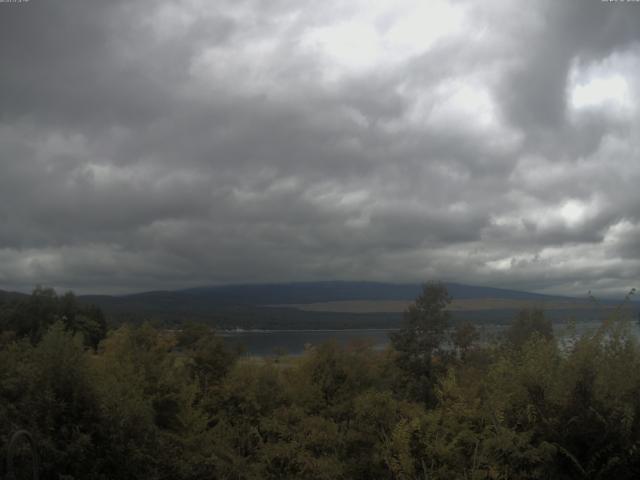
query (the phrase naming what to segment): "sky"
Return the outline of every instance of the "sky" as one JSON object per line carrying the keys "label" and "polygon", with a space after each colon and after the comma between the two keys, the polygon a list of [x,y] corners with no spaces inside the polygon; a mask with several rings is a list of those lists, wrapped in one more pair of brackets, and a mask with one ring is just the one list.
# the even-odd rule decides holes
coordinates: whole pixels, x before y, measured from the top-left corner
{"label": "sky", "polygon": [[549,293],[621,295],[640,284],[640,2],[588,0],[546,1],[268,0],[99,0],[25,0],[16,3],[0,2],[0,289],[27,291],[40,284],[81,293],[114,293],[220,284],[333,280],[412,282],[436,279]]}

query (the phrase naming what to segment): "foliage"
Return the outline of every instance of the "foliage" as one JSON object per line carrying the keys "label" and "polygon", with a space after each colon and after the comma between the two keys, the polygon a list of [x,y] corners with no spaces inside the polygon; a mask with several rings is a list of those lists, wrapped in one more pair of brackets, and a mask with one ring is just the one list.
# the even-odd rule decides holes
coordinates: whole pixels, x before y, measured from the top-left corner
{"label": "foliage", "polygon": [[[207,327],[188,325],[180,332],[162,331],[147,325],[114,329],[93,349],[80,329],[74,329],[60,316],[62,300],[48,293],[38,293],[35,299],[11,306],[12,314],[28,319],[35,311],[43,313],[43,321],[4,337],[0,345],[0,454],[4,454],[9,433],[19,428],[29,428],[38,442],[43,479],[265,479],[575,479],[631,479],[640,474],[640,346],[623,318],[607,319],[599,329],[559,346],[539,312],[522,312],[502,342],[480,346],[474,329],[464,324],[452,332],[451,340],[459,355],[447,353],[447,292],[434,284],[426,286],[415,306],[406,312],[406,326],[387,351],[376,351],[364,342],[343,348],[333,343],[312,347],[300,358],[281,356],[277,360],[241,358]],[[428,402],[416,392],[429,392]]]}
{"label": "foliage", "polygon": [[409,398],[431,404],[435,401],[434,392],[434,386],[441,366],[441,362],[434,361],[434,357],[442,358],[445,354],[443,347],[450,318],[450,313],[445,309],[451,301],[445,286],[440,283],[426,283],[414,304],[410,305],[404,313],[404,325],[399,331],[391,336],[392,345],[397,353],[396,362],[403,374],[400,388],[406,389],[406,393]]}
{"label": "foliage", "polygon": [[465,359],[469,351],[473,348],[475,343],[479,340],[480,336],[477,328],[471,322],[466,322],[456,325],[452,333],[452,344],[459,356],[463,359]]}
{"label": "foliage", "polygon": [[514,322],[510,326],[506,332],[505,339],[512,347],[517,349],[522,347],[533,335],[548,339],[553,339],[553,330],[551,321],[545,318],[544,311],[538,308],[533,308],[520,311]]}
{"label": "foliage", "polygon": [[0,329],[5,337],[10,336],[21,338],[29,338],[33,343],[37,343],[48,329],[56,322],[61,322],[67,330],[73,333],[80,333],[86,345],[96,348],[99,342],[106,336],[107,328],[107,322],[101,310],[97,306],[79,304],[75,296],[71,291],[60,296],[51,288],[36,287],[30,296],[23,298],[19,297],[4,303],[0,303]]}

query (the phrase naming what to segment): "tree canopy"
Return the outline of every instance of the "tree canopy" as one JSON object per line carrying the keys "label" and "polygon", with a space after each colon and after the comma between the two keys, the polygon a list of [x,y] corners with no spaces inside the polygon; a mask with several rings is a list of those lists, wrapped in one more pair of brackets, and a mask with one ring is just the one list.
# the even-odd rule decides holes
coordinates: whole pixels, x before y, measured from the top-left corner
{"label": "tree canopy", "polygon": [[33,298],[10,306],[10,319],[39,312],[44,318],[0,342],[0,455],[4,456],[11,431],[26,428],[35,436],[41,461],[41,478],[98,480],[131,478],[193,480],[216,478],[252,479],[513,479],[636,478],[640,472],[640,345],[624,319],[608,320],[598,329],[560,345],[547,329],[547,323],[536,311],[520,314],[503,341],[478,343],[474,332],[467,326],[447,330],[449,295],[437,284],[428,284],[405,316],[406,323],[387,350],[379,351],[361,341],[345,347],[332,343],[311,347],[302,357],[242,358],[208,327],[187,324],[181,332],[159,330],[150,325],[122,326],[109,332],[94,349],[77,322],[69,322],[68,312],[84,311],[67,298],[40,291]]}

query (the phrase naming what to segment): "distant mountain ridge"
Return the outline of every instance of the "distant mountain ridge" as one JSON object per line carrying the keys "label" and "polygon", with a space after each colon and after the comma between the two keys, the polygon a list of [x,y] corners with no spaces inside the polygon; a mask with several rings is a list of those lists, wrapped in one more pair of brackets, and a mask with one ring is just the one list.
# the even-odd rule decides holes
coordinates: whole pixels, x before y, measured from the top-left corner
{"label": "distant mountain ridge", "polygon": [[[150,300],[170,304],[187,302],[200,304],[205,303],[220,305],[261,305],[313,303],[352,300],[414,300],[421,292],[421,283],[396,283],[353,281],[322,281],[317,282],[268,283],[262,284],[244,284],[213,286],[206,286],[176,290],[159,290],[128,294],[116,295],[93,294],[89,295],[79,295],[79,298],[100,303],[107,301],[120,304],[127,303],[145,303]],[[524,300],[567,300],[582,301],[587,300],[564,296],[541,294],[501,288],[468,285],[451,282],[444,282],[452,299],[482,299],[486,298]],[[18,298],[26,294],[0,290],[0,300],[8,298]]]}
{"label": "distant mountain ridge", "polygon": [[9,301],[27,297],[28,295],[23,293],[10,291],[0,290],[0,302]]}
{"label": "distant mountain ridge", "polygon": [[[200,310],[210,307],[253,306],[300,304],[357,300],[383,301],[398,300],[413,300],[421,293],[422,285],[415,283],[394,283],[351,281],[324,281],[314,282],[223,285],[219,286],[207,286],[177,290],[161,290],[119,295],[78,295],[79,300],[107,306],[121,306],[142,307],[151,303],[156,307],[182,308]],[[555,295],[547,295],[501,288],[468,285],[450,282],[444,282],[452,298],[457,300],[470,299],[498,299],[542,301],[562,300],[583,301],[587,300]],[[0,290],[0,299],[18,298],[25,294]]]}
{"label": "distant mountain ridge", "polygon": [[[170,291],[152,291],[123,295],[79,295],[80,302],[94,304],[102,308],[113,323],[150,321],[173,328],[188,320],[206,323],[219,328],[291,329],[394,328],[400,325],[402,319],[402,302],[410,303],[421,293],[421,284],[369,282],[327,281],[294,283],[209,286]],[[450,282],[444,282],[451,296],[458,303],[451,306],[453,319],[487,323],[509,323],[520,309],[534,306],[543,308],[548,316],[555,321],[571,318],[582,320],[601,318],[601,309],[589,304],[589,299],[547,295],[500,288],[467,285]],[[621,301],[601,300],[602,308],[609,309]],[[0,291],[0,301],[22,295]],[[633,302],[631,306],[635,317],[640,309],[640,302]],[[401,304],[401,308],[390,308],[390,304]]]}
{"label": "distant mountain ridge", "polygon": [[[323,282],[309,282],[262,284],[252,284],[199,287],[175,291],[160,291],[126,295],[125,298],[147,298],[151,297],[166,298],[176,295],[187,294],[191,299],[204,298],[225,304],[252,305],[314,303],[321,302],[351,300],[414,300],[420,293],[422,288],[421,284],[407,283],[360,282],[344,281],[327,281]],[[533,300],[568,299],[565,297],[539,294],[500,288],[464,285],[459,283],[445,282],[450,295],[456,299],[468,299],[491,298]]]}
{"label": "distant mountain ridge", "polygon": [[[292,322],[291,317],[296,317],[297,321],[304,322],[306,318],[315,323],[321,315],[323,322],[331,317],[343,323],[358,322],[365,315],[354,313],[347,319],[345,312],[339,313],[299,311],[296,305],[346,301],[413,301],[421,293],[422,285],[417,283],[393,283],[350,281],[325,281],[321,282],[311,282],[207,286],[171,291],[152,291],[118,296],[90,295],[79,296],[82,301],[97,304],[110,314],[122,317],[133,315],[167,319],[171,321],[188,318],[198,318],[225,323],[241,316],[245,318],[251,317],[270,318],[276,323],[282,321],[288,324]],[[447,282],[446,286],[454,299],[499,299],[531,301],[558,300],[567,298],[498,288],[473,286]],[[382,311],[377,313],[369,311],[367,315],[370,319],[377,315],[400,320],[401,316],[399,312],[392,314]]]}

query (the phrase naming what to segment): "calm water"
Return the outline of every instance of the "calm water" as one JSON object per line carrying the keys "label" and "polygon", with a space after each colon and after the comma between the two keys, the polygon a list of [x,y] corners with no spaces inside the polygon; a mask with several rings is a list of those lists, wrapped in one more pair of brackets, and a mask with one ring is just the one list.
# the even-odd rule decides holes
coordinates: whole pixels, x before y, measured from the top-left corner
{"label": "calm water", "polygon": [[[246,355],[263,356],[272,355],[278,350],[282,353],[292,355],[299,355],[303,353],[306,346],[318,345],[330,341],[335,341],[341,345],[345,346],[353,342],[363,340],[369,342],[377,349],[383,349],[389,342],[389,334],[396,330],[390,329],[358,329],[354,330],[315,330],[241,331],[223,332],[219,334],[228,341],[243,346]],[[495,325],[478,326],[482,341],[490,341],[500,335],[506,327]],[[580,335],[595,330],[601,322],[583,322],[576,324],[575,332]],[[567,335],[567,326],[563,324],[554,324],[554,329],[558,338],[562,338]],[[635,321],[631,326],[632,332],[640,338],[640,326]]]}
{"label": "calm water", "polygon": [[358,329],[356,330],[313,330],[309,331],[297,330],[259,331],[225,332],[220,334],[227,341],[242,345],[246,354],[260,356],[273,355],[277,350],[290,355],[301,355],[307,346],[317,345],[331,341],[335,341],[341,345],[345,346],[353,342],[364,341],[370,342],[376,348],[384,348],[389,342],[389,334],[395,330],[381,329]]}

